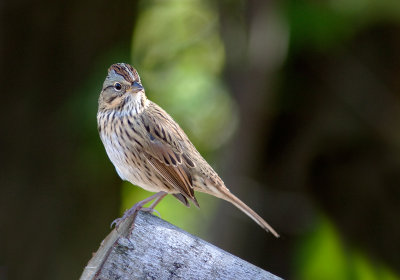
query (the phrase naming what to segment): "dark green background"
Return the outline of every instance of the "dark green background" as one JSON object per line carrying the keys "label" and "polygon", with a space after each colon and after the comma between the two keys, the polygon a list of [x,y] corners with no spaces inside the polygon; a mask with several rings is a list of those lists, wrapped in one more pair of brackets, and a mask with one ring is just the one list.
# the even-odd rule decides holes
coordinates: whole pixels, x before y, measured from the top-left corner
{"label": "dark green background", "polygon": [[21,1],[3,0],[0,6],[1,117],[0,152],[0,279],[77,279],[94,251],[109,231],[109,223],[138,200],[150,194],[121,181],[107,157],[96,130],[97,100],[108,66],[116,62],[129,62],[138,69],[149,97],[163,107],[178,121],[201,152],[220,174],[229,188],[265,218],[282,236],[279,240],[274,238],[229,204],[203,195],[199,195],[200,209],[187,209],[170,197],[157,208],[165,219],[248,261],[284,278],[295,279],[399,279],[400,263],[400,2],[395,0],[281,1],[130,1],[119,0]]}

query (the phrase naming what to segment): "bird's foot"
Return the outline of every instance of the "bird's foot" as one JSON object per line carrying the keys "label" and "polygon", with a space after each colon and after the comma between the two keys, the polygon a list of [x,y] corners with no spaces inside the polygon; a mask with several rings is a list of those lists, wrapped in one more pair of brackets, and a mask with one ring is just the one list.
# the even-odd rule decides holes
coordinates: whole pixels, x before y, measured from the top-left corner
{"label": "bird's foot", "polygon": [[[160,213],[156,210],[154,208],[161,200],[163,198],[166,196],[166,192],[159,192],[154,195],[146,199],[135,204],[129,209],[125,211],[123,216],[120,218],[115,219],[111,224],[111,229],[115,224],[115,228],[118,230],[119,227],[125,219],[131,216],[133,216],[132,224],[130,230],[131,233],[134,227],[134,222],[136,218],[136,216],[139,210],[152,213],[156,212],[160,217]],[[142,207],[146,204],[152,200],[156,200],[149,206],[151,207]]]}
{"label": "bird's foot", "polygon": [[134,219],[133,218],[133,222],[135,218],[136,217],[137,211],[139,211],[141,207],[140,207],[139,203],[136,203],[133,207],[125,211],[122,217],[116,219],[112,222],[110,226],[112,228],[115,224],[115,228],[118,229],[120,225],[121,225],[124,220],[130,216],[135,215]]}

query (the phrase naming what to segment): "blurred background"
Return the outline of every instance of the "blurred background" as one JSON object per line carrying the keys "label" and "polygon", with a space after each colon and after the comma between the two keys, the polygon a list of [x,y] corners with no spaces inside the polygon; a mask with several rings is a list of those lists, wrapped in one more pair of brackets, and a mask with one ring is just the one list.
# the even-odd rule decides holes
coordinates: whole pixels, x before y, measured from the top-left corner
{"label": "blurred background", "polygon": [[109,224],[136,202],[151,194],[120,180],[106,154],[98,135],[96,124],[97,99],[109,65],[118,62],[128,62],[138,69],[149,98],[160,105],[177,120],[203,155],[219,173],[229,188],[270,223],[282,235],[279,240],[267,234],[245,215],[228,203],[206,195],[197,195],[201,208],[186,208],[173,197],[166,198],[157,208],[164,219],[278,276],[291,279],[400,279],[400,0],[266,1],[226,0],[222,1],[122,0],[19,1],[3,0],[0,5],[1,116],[0,207],[0,279],[77,279],[105,236],[110,232]]}

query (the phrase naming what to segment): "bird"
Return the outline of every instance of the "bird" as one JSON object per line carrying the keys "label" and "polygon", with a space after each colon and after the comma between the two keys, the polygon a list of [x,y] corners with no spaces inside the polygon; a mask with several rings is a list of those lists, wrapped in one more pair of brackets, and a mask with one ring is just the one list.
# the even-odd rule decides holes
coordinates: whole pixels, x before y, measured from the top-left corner
{"label": "bird", "polygon": [[[141,210],[153,212],[155,207],[167,194],[171,194],[186,206],[190,207],[190,202],[199,207],[195,192],[203,192],[227,201],[231,203],[246,214],[265,230],[272,233],[275,237],[279,237],[278,233],[260,216],[232,193],[225,185],[223,181],[197,150],[183,130],[171,116],[159,106],[148,99],[137,70],[127,63],[116,63],[109,67],[98,101],[97,124],[100,137],[109,158],[113,164],[120,178],[155,194],[144,200],[137,203],[130,209],[125,212],[123,216],[112,223],[117,227],[125,219]],[[150,201],[154,202],[148,207],[143,207]]]}

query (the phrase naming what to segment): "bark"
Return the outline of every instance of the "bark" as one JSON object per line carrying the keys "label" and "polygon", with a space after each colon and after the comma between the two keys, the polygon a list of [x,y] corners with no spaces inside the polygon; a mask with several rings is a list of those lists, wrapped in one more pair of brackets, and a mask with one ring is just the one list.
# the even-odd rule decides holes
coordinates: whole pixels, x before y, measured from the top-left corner
{"label": "bark", "polygon": [[104,239],[99,248],[87,265],[80,279],[84,280],[93,279],[282,279],[270,273],[222,250],[186,232],[151,214],[139,212],[135,222],[134,228],[131,232],[132,217],[126,219],[117,230],[115,229]]}

